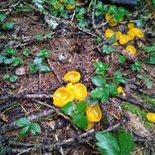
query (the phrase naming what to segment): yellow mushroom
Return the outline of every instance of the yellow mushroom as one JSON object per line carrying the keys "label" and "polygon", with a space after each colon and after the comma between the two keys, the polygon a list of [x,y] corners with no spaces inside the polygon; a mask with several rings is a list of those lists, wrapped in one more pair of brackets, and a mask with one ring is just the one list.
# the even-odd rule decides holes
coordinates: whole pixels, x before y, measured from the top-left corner
{"label": "yellow mushroom", "polygon": [[123,96],[127,96],[126,95],[122,87],[120,85],[117,89],[118,94],[122,94]]}
{"label": "yellow mushroom", "polygon": [[86,116],[89,122],[99,122],[101,120],[102,116],[102,114],[99,104],[96,104],[89,106],[86,111]]}
{"label": "yellow mushroom", "polygon": [[109,25],[113,27],[117,25],[117,23],[114,19],[111,14],[107,13],[105,16],[105,20],[109,23]]}
{"label": "yellow mushroom", "polygon": [[126,49],[130,54],[135,55],[136,55],[137,52],[135,47],[131,45],[128,45],[126,48]]}
{"label": "yellow mushroom", "polygon": [[146,117],[148,121],[153,122],[151,123],[155,123],[155,113],[149,113],[151,112],[147,113]]}
{"label": "yellow mushroom", "polygon": [[127,33],[128,37],[129,35],[130,40],[133,40],[135,38],[135,34],[133,30],[134,29],[130,29]]}
{"label": "yellow mushroom", "polygon": [[61,87],[59,88],[54,92],[53,97],[53,104],[58,107],[62,107],[67,103],[70,101],[73,101],[74,97],[74,95],[72,91],[64,87]]}
{"label": "yellow mushroom", "polygon": [[134,24],[135,23],[131,22],[127,24],[128,29],[134,28]]}
{"label": "yellow mushroom", "polygon": [[106,39],[107,38],[111,38],[114,34],[113,30],[109,29],[108,28],[105,32]]}
{"label": "yellow mushroom", "polygon": [[78,83],[74,85],[73,94],[74,92],[74,99],[80,101],[84,100],[88,94],[87,89],[88,88],[84,87],[86,86],[81,83]]}
{"label": "yellow mushroom", "polygon": [[119,38],[119,43],[122,45],[126,44],[126,42],[127,44],[130,39],[128,35],[123,34],[123,36],[122,34]]}
{"label": "yellow mushroom", "polygon": [[144,36],[144,34],[142,30],[138,28],[132,28],[132,32],[133,30],[135,35],[137,38],[143,38]]}
{"label": "yellow mushroom", "polygon": [[115,34],[116,38],[116,40],[119,40],[119,38],[122,34],[122,32],[121,31],[117,31]]}
{"label": "yellow mushroom", "polygon": [[70,71],[66,73],[64,77],[64,81],[68,81],[72,83],[80,82],[79,81],[81,77],[81,74],[79,72],[75,71]]}

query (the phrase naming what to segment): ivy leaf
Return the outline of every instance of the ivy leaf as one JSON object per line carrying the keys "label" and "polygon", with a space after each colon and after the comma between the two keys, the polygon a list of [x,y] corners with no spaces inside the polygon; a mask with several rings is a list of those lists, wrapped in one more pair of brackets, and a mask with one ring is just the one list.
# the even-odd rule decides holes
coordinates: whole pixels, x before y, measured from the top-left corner
{"label": "ivy leaf", "polygon": [[67,102],[69,103],[65,104],[65,106],[60,109],[64,112],[62,113],[65,113],[67,115],[71,115],[74,109],[74,103],[72,102]]}
{"label": "ivy leaf", "polygon": [[111,134],[107,132],[108,133],[104,132],[97,132],[95,136],[97,141],[96,144],[98,148],[98,149],[101,153],[103,155],[120,155],[120,149],[116,138]]}
{"label": "ivy leaf", "polygon": [[75,112],[79,114],[84,114],[86,112],[87,106],[85,102],[81,101],[80,101],[76,104],[75,108]]}
{"label": "ivy leaf", "polygon": [[121,149],[120,155],[129,155],[131,151],[132,153],[134,150],[134,141],[132,136],[130,136],[132,135],[126,132],[121,132],[118,137],[118,141],[120,146],[120,151]]}
{"label": "ivy leaf", "polygon": [[85,115],[81,114],[77,114],[73,116],[73,123],[78,126],[78,127],[82,129],[86,129],[88,125],[88,121]]}
{"label": "ivy leaf", "polygon": [[105,80],[103,77],[98,75],[99,76],[93,76],[91,79],[94,85],[97,86],[101,86],[105,85],[106,81]]}
{"label": "ivy leaf", "polygon": [[114,52],[116,50],[114,48],[110,47],[107,45],[103,45],[101,49],[103,53],[109,54],[110,53]]}
{"label": "ivy leaf", "polygon": [[30,128],[29,126],[26,126],[23,128],[22,129],[19,133],[19,136],[22,137],[23,137],[29,132]]}
{"label": "ivy leaf", "polygon": [[37,135],[35,134],[41,133],[41,129],[39,125],[40,124],[34,123],[33,122],[30,126],[31,130],[30,130],[33,135]]}
{"label": "ivy leaf", "polygon": [[31,121],[26,118],[21,118],[17,120],[16,121],[16,125],[19,127],[23,127],[31,125]]}
{"label": "ivy leaf", "polygon": [[18,77],[19,76],[14,75],[10,75],[9,81],[12,83],[15,83],[17,81]]}

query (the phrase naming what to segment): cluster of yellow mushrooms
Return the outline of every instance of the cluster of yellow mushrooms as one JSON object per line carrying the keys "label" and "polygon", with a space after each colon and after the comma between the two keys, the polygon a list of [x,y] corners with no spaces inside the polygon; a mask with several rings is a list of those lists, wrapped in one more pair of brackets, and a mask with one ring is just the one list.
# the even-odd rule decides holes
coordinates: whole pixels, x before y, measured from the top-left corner
{"label": "cluster of yellow mushrooms", "polygon": [[[75,71],[70,71],[64,75],[64,81],[69,82],[66,86],[67,87],[61,87],[56,90],[53,95],[53,104],[58,107],[64,107],[67,103],[71,101],[75,101],[76,102],[85,100],[85,99],[88,95],[87,89],[85,85],[79,82],[81,78],[81,74],[79,72]],[[87,105],[86,116],[88,121],[88,125],[87,129],[89,129],[93,127],[94,126],[94,122],[98,122],[100,121],[102,117],[102,113],[100,107],[98,103],[91,105]]]}
{"label": "cluster of yellow mushrooms", "polygon": [[[107,29],[105,32],[105,34],[106,38],[110,38],[114,36],[114,34],[116,38],[116,42],[114,44],[115,46],[120,45],[124,45],[135,39],[142,38],[144,37],[144,34],[142,30],[136,27],[135,27],[134,23],[128,23],[127,26],[128,30],[126,34],[124,34],[120,31],[116,31],[115,33],[112,29]],[[105,19],[111,27],[117,26],[117,24],[122,22],[122,21],[121,19],[118,23],[114,20],[113,16],[108,13],[107,13],[105,17]],[[137,53],[136,49],[133,45],[129,44],[126,46],[126,50],[132,55],[136,55]]]}

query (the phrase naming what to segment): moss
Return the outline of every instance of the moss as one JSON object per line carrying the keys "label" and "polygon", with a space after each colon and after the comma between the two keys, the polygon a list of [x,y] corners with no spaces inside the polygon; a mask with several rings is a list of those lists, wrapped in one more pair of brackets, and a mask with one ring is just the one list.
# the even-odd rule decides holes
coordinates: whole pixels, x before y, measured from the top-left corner
{"label": "moss", "polygon": [[143,110],[137,106],[135,105],[133,105],[127,102],[123,102],[122,107],[125,111],[129,111],[134,114],[135,114],[140,117],[141,120],[144,121],[144,125],[145,127],[150,129],[154,127],[154,124],[149,122],[149,120],[148,122],[146,118],[147,112],[144,110]]}
{"label": "moss", "polygon": [[151,98],[148,96],[141,96],[142,99],[146,102],[150,104],[155,105],[155,98]]}

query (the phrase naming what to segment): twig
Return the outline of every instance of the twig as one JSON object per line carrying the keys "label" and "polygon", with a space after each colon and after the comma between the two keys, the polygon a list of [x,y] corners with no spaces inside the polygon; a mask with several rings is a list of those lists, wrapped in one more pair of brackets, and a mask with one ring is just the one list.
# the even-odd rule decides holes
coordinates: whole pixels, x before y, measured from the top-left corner
{"label": "twig", "polygon": [[43,99],[41,100],[47,99],[51,99],[52,98],[52,94],[46,93],[40,93],[36,94],[38,93],[34,94],[30,93],[26,94],[24,93],[20,93],[22,94],[12,94],[4,95],[4,96],[2,95],[0,96],[0,100],[17,99],[21,99],[19,100],[28,99]]}
{"label": "twig", "polygon": [[[53,109],[49,109],[51,110],[45,110],[39,113],[31,115],[27,117],[28,120],[33,121],[45,116],[50,115],[55,113],[55,110]],[[0,133],[5,133],[9,131],[14,129],[18,129],[19,127],[16,126],[16,121],[13,121],[13,122],[3,125],[0,130]]]}
{"label": "twig", "polygon": [[148,110],[149,111],[155,112],[155,106],[148,104],[147,103],[138,101],[133,98],[127,98],[123,96],[119,95],[117,98],[123,101],[129,102],[133,104],[141,107]]}

